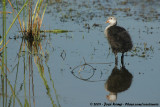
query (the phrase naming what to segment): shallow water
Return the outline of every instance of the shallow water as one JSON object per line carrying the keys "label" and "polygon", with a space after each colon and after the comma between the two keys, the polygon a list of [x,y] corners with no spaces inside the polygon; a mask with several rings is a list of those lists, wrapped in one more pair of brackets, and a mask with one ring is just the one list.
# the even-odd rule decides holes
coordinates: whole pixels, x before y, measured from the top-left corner
{"label": "shallow water", "polygon": [[[140,2],[137,0],[130,0],[130,2],[123,0],[115,2],[110,0],[82,1],[63,1],[59,3],[55,2],[49,4],[43,21],[42,30],[62,29],[72,31],[72,32],[58,34],[48,33],[41,33],[47,36],[40,42],[43,50],[39,50],[38,53],[34,53],[36,49],[32,47],[34,51],[31,55],[27,50],[31,50],[27,45],[27,41],[25,41],[26,46],[26,50],[21,50],[20,47],[23,38],[11,39],[7,47],[7,60],[9,72],[7,74],[7,78],[15,89],[16,98],[14,103],[12,96],[11,88],[9,84],[6,84],[7,88],[7,96],[4,97],[0,94],[1,106],[14,106],[18,107],[27,103],[31,106],[41,107],[46,106],[76,107],[107,106],[116,106],[111,102],[105,98],[109,93],[105,88],[106,81],[111,74],[112,70],[115,66],[114,61],[114,55],[109,48],[108,42],[104,35],[104,30],[107,25],[105,22],[108,16],[113,15],[118,18],[118,25],[122,26],[127,29],[131,36],[134,46],[133,51],[125,53],[124,62],[125,68],[133,75],[131,86],[127,90],[117,94],[116,104],[123,104],[123,106],[132,106],[128,104],[142,104],[150,103],[159,105],[160,100],[160,96],[159,92],[160,88],[159,82],[160,68],[159,64],[160,56],[160,37],[159,39],[160,28],[159,24],[160,20],[160,13],[159,2],[156,0],[143,0]],[[17,21],[7,36],[7,38],[13,38],[16,36],[22,36],[18,31],[21,29],[17,27],[18,23]],[[9,26],[13,18],[12,14],[7,14],[7,29]],[[119,59],[118,68],[121,67],[120,59],[121,53],[118,56]],[[8,3],[7,11],[12,11]],[[44,71],[40,73],[39,65]],[[20,56],[19,54],[19,49],[22,53]],[[2,87],[2,81],[0,87]],[[0,93],[3,93],[2,89]],[[1,28],[0,32],[2,32]]]}

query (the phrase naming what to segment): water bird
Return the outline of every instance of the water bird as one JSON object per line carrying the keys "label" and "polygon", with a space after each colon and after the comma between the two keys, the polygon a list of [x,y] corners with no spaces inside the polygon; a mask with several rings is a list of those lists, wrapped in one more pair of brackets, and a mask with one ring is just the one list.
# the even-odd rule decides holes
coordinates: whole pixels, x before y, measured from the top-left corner
{"label": "water bird", "polygon": [[131,73],[124,67],[126,66],[122,66],[119,70],[117,67],[117,65],[113,68],[112,72],[108,78],[105,83],[105,87],[106,91],[109,91],[109,95],[106,96],[106,97],[109,101],[114,102],[117,100],[117,94],[121,92],[123,92],[129,89],[132,83],[132,79],[133,77]]}
{"label": "water bird", "polygon": [[115,55],[115,63],[117,63],[118,59],[117,53],[122,53],[121,60],[122,63],[124,57],[124,53],[132,49],[133,46],[132,41],[130,35],[123,27],[117,26],[117,21],[116,17],[112,16],[110,16],[106,22],[106,23],[110,23],[109,24],[105,29],[104,31],[105,35],[106,36],[111,47],[112,51]]}
{"label": "water bird", "polygon": [[105,87],[106,91],[109,91],[109,95],[106,96],[106,97],[109,101],[114,102],[117,100],[117,94],[121,92],[123,92],[129,89],[132,83],[133,76],[132,75],[125,67],[123,61],[121,61],[122,66],[121,67],[119,70],[116,63],[115,62],[115,66],[112,71],[112,72],[108,78],[105,83]]}

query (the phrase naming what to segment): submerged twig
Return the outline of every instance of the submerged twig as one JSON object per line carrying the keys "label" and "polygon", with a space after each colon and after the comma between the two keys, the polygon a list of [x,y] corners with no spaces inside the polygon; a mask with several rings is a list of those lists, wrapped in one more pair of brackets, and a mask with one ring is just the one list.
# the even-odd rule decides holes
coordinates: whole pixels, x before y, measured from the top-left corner
{"label": "submerged twig", "polygon": [[[95,80],[90,80],[94,75],[96,70],[98,70],[96,68],[91,65],[92,64],[110,64],[114,62],[104,63],[88,63],[86,62],[84,57],[83,56],[84,64],[79,65],[73,68],[71,72],[76,78],[86,81],[91,82],[103,81],[105,80],[99,80],[93,81]],[[92,67],[91,68],[93,72],[88,78],[84,78],[76,76],[74,72],[79,66],[80,68],[80,70],[78,72],[79,75],[81,71],[85,69],[86,66]],[[83,67],[85,68],[82,68]],[[102,73],[102,72],[101,71],[101,73]]]}

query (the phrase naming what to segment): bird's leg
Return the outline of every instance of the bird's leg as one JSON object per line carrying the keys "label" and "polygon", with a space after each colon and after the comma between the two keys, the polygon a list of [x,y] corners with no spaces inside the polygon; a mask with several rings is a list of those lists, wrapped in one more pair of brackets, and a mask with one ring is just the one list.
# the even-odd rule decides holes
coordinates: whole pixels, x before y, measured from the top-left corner
{"label": "bird's leg", "polygon": [[117,67],[118,63],[118,57],[116,52],[115,54],[115,64]]}
{"label": "bird's leg", "polygon": [[121,60],[122,68],[124,65],[124,53],[122,53]]}

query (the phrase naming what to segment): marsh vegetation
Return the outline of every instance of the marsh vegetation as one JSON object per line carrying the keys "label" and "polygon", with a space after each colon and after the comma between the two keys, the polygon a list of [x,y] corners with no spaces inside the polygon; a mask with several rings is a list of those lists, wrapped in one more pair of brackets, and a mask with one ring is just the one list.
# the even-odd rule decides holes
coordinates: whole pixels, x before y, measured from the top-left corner
{"label": "marsh vegetation", "polygon": [[[118,25],[123,26],[130,34],[133,41],[133,47],[131,51],[124,54],[124,61],[125,69],[133,76],[132,80],[132,84],[129,89],[118,94],[116,102],[119,103],[130,103],[151,102],[158,103],[160,98],[158,94],[160,89],[159,82],[159,77],[160,41],[159,37],[160,29],[159,23],[160,19],[159,7],[160,3],[155,0],[123,0],[119,1],[107,0],[97,0],[93,1],[85,0],[23,0],[0,0],[0,64],[0,106],[5,107],[3,106],[24,107],[22,106],[33,107],[49,106],[58,107],[65,107],[76,106],[74,107],[90,106],[90,102],[109,102],[106,98],[109,92],[105,91],[104,85],[112,73],[113,68],[115,67],[113,54],[104,35],[104,30],[107,25],[105,23],[107,17],[113,15],[117,17],[118,21]],[[119,61],[117,68],[123,68]],[[153,93],[149,93],[151,89]]]}

